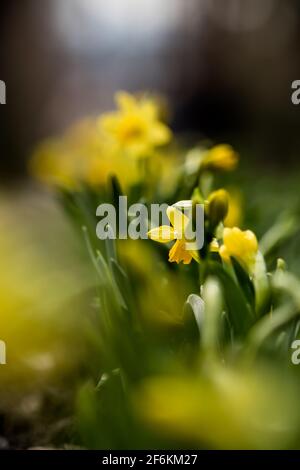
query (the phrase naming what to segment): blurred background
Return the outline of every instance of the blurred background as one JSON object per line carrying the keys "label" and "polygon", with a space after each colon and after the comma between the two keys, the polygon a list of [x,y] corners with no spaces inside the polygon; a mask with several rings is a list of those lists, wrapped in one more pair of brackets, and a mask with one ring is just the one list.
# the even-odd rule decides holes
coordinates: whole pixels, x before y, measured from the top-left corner
{"label": "blurred background", "polygon": [[7,182],[26,175],[26,161],[33,147],[39,140],[62,131],[68,125],[86,114],[96,114],[112,107],[114,91],[121,89],[130,91],[149,90],[165,94],[170,101],[172,112],[172,127],[178,132],[195,131],[198,135],[218,141],[228,141],[244,152],[245,157],[250,164],[257,162],[267,168],[292,168],[297,164],[299,152],[300,109],[291,104],[291,82],[300,78],[300,3],[296,0],[165,0],[63,0],[41,1],[35,0],[2,0],[0,24],[0,78],[7,83],[7,104],[0,107],[0,128],[1,174]]}

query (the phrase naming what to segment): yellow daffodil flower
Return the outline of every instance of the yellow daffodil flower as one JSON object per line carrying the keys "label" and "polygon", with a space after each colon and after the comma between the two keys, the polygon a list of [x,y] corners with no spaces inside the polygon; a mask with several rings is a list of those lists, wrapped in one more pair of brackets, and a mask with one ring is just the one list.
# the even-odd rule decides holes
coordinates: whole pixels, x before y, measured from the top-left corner
{"label": "yellow daffodil flower", "polygon": [[87,118],[77,123],[76,123],[61,137],[49,139],[41,143],[36,149],[30,162],[29,168],[32,175],[39,180],[47,184],[72,189],[76,188],[82,182],[94,187],[103,186],[106,182],[108,177],[115,174],[124,188],[138,181],[139,173],[137,162],[113,150],[111,146],[107,146],[99,137],[98,120],[91,118]]}
{"label": "yellow daffodil flower", "polygon": [[171,205],[167,210],[167,214],[172,226],[165,225],[150,230],[148,233],[149,238],[160,243],[167,243],[176,240],[169,252],[169,261],[179,263],[182,261],[185,264],[189,264],[194,259],[199,263],[199,256],[197,250],[188,250],[186,244],[188,243],[184,237],[188,225],[190,221],[187,216]]}
{"label": "yellow daffodil flower", "polygon": [[100,128],[104,138],[106,137],[112,145],[115,145],[118,149],[126,152],[131,156],[139,158],[149,156],[158,147],[167,144],[171,138],[171,132],[169,128],[159,120],[159,109],[156,103],[147,97],[138,99],[132,95],[125,92],[118,92],[116,95],[116,102],[119,110],[105,114],[99,119]]}
{"label": "yellow daffodil flower", "polygon": [[203,168],[221,170],[226,171],[230,171],[235,169],[238,163],[239,157],[238,155],[230,145],[225,144],[221,144],[215,146],[206,153],[202,160],[201,164]]}
{"label": "yellow daffodil flower", "polygon": [[231,228],[225,228],[223,234],[223,245],[221,246],[219,251],[220,255],[225,262],[230,262],[230,257],[235,257],[238,261],[248,272],[252,271],[255,264],[256,256],[258,252],[258,244],[257,239],[254,233],[249,230],[243,231],[236,227]]}

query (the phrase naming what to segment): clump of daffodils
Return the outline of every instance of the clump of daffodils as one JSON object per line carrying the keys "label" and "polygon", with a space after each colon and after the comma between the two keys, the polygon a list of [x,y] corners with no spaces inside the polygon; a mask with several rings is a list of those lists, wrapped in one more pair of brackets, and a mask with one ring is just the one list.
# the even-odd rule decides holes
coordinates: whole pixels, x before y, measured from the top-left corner
{"label": "clump of daffodils", "polygon": [[[68,213],[82,229],[85,249],[95,270],[96,284],[90,304],[96,311],[96,327],[87,334],[98,348],[93,357],[101,357],[101,363],[88,370],[102,368],[80,393],[78,422],[82,424],[83,446],[116,448],[119,443],[132,447],[167,446],[225,448],[290,448],[300,436],[300,414],[297,410],[295,397],[299,396],[299,385],[290,371],[290,341],[299,338],[300,282],[288,269],[284,259],[278,258],[282,245],[299,225],[295,218],[280,220],[259,240],[250,224],[240,188],[225,185],[239,161],[239,154],[232,146],[223,143],[207,148],[198,144],[189,149],[173,133],[163,118],[158,101],[149,96],[118,92],[116,96],[116,109],[72,126],[63,136],[50,139],[38,146],[30,163],[31,173],[40,180],[60,190],[66,196]],[[116,201],[122,193],[133,203],[165,205],[165,220],[154,223],[145,216],[145,240],[117,240],[112,228],[107,226],[109,236],[105,241],[96,239],[96,205]],[[199,204],[202,209],[202,238],[199,244],[194,220]],[[278,366],[285,368],[285,380],[283,384]],[[154,438],[149,444],[148,425]],[[220,425],[220,419],[226,423],[226,429]],[[268,380],[268,394],[263,381]]]}
{"label": "clump of daffodils", "polygon": [[110,176],[116,175],[120,181],[126,188],[139,180],[139,174],[136,162],[117,152],[112,146],[107,144],[101,137],[99,133],[97,119],[93,118],[87,118],[73,125],[61,136],[48,139],[37,146],[31,159],[29,169],[31,174],[41,182],[51,186],[76,190],[83,183],[91,187],[104,186]]}
{"label": "clump of daffodils", "polygon": [[169,172],[169,159],[165,157],[166,163],[161,162],[161,157],[158,152],[168,144],[172,137],[171,129],[160,119],[160,106],[156,99],[145,96],[137,97],[124,92],[118,92],[116,96],[117,110],[103,114],[99,117],[88,117],[71,126],[61,137],[50,138],[38,145],[34,152],[29,165],[30,173],[39,180],[50,185],[64,188],[75,189],[83,183],[91,187],[100,187],[105,185],[110,176],[116,176],[125,189],[141,181],[141,173],[138,160],[152,157],[153,161],[158,163],[161,169]]}

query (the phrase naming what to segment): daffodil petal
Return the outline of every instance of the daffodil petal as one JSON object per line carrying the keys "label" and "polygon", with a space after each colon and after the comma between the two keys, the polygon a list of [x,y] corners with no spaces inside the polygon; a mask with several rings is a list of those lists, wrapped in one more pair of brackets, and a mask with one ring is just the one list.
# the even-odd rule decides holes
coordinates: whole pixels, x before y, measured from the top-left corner
{"label": "daffodil petal", "polygon": [[198,251],[191,251],[190,253],[193,259],[198,263],[200,263],[200,256]]}
{"label": "daffodil petal", "polygon": [[166,243],[171,241],[175,239],[176,237],[176,233],[173,227],[172,227],[166,225],[158,227],[157,227],[150,230],[147,234],[149,238],[155,241],[162,243]]}
{"label": "daffodil petal", "polygon": [[249,249],[254,252],[257,252],[258,248],[258,243],[257,239],[255,235],[252,231],[248,230],[246,231],[245,232],[245,239]]}
{"label": "daffodil petal", "polygon": [[170,249],[169,254],[169,261],[172,262],[176,262],[178,265],[182,260],[183,264],[189,264],[192,260],[192,252],[187,250],[186,251],[185,243],[181,240],[176,240],[176,241],[172,248]]}
{"label": "daffodil petal", "polygon": [[188,217],[179,210],[172,206],[167,207],[167,215],[177,234],[179,239],[184,238],[184,234],[188,225],[190,221]]}
{"label": "daffodil petal", "polygon": [[222,245],[219,250],[219,253],[222,259],[227,263],[231,262],[230,261],[230,255],[225,245]]}
{"label": "daffodil petal", "polygon": [[133,110],[136,106],[137,102],[136,98],[132,95],[124,91],[120,91],[115,94],[115,100],[120,109],[125,111],[129,111]]}
{"label": "daffodil petal", "polygon": [[171,139],[171,132],[167,126],[161,123],[157,122],[157,123],[153,124],[150,133],[152,141],[157,145],[163,145],[168,143]]}
{"label": "daffodil petal", "polygon": [[157,105],[153,101],[148,99],[144,99],[141,103],[140,108],[141,106],[141,110],[147,119],[154,121],[155,120],[158,118],[158,109]]}

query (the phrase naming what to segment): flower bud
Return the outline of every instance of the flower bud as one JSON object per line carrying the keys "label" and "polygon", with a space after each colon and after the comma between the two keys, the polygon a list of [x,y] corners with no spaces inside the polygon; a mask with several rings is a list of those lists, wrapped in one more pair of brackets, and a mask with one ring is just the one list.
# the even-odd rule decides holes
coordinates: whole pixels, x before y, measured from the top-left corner
{"label": "flower bud", "polygon": [[209,150],[205,156],[202,161],[202,167],[205,168],[216,170],[230,171],[235,169],[238,163],[239,157],[238,155],[230,145],[225,144],[221,144],[216,146]]}
{"label": "flower bud", "polygon": [[277,270],[282,271],[286,271],[286,267],[287,268],[285,260],[281,258],[278,258],[277,261]]}
{"label": "flower bud", "polygon": [[226,216],[228,212],[229,200],[229,196],[227,191],[223,189],[215,191],[210,195],[208,199],[207,214],[210,221],[213,226],[217,226]]}

